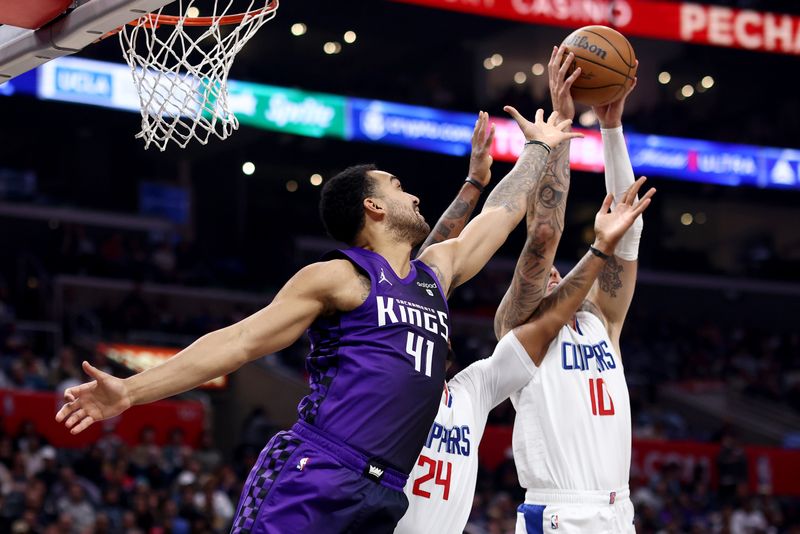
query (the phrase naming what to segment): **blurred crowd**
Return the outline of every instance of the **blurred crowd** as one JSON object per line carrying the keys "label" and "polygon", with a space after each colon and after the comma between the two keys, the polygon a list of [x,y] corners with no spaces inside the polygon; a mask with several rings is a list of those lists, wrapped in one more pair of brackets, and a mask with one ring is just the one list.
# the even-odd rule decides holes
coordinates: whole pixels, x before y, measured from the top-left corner
{"label": "blurred crowd", "polygon": [[[181,430],[175,428],[160,446],[152,428],[144,427],[136,444],[126,445],[115,434],[107,433],[96,443],[83,450],[56,449],[45,441],[32,423],[25,423],[13,434],[4,433],[0,424],[0,532],[63,534],[117,533],[122,534],[218,534],[229,530],[244,480],[259,450],[274,429],[263,424],[257,414],[242,431],[242,443],[229,458],[213,447],[211,433],[204,433],[197,444],[187,443]],[[706,472],[699,468],[691,480],[683,480],[677,464],[665,464],[656,475],[648,478],[632,472],[631,497],[635,505],[637,533],[678,533],[769,534],[800,532],[800,506],[799,501],[748,492],[746,481],[747,465],[740,447],[731,435],[724,435],[717,463],[720,475],[719,487],[710,486]],[[481,469],[469,522],[465,531],[470,534],[513,534],[517,507],[524,498],[512,458],[491,471]]]}
{"label": "blurred crowd", "polygon": [[[669,533],[764,533],[800,532],[800,507],[797,500],[750,492],[746,483],[749,466],[735,435],[726,429],[699,427],[661,399],[659,387],[666,383],[697,384],[800,410],[800,334],[794,331],[726,320],[723,316],[697,322],[672,312],[669,306],[642,308],[635,303],[622,341],[631,396],[634,437],[660,440],[681,439],[719,442],[722,446],[717,463],[719,487],[710,486],[708,473],[700,472],[687,479],[675,464],[662,465],[655,474],[632,472],[631,486],[638,532]],[[247,287],[249,275],[241,264],[221,260],[210,265],[194,245],[174,238],[138,236],[135,232],[89,231],[77,224],[59,228],[57,254],[31,261],[23,277],[0,276],[0,388],[57,392],[84,380],[79,361],[87,359],[99,368],[118,375],[125,371],[96,350],[96,341],[147,343],[149,333],[190,339],[243,318],[255,308],[251,303],[222,308],[213,305],[173,307],[175,301],[143,289],[143,281],[177,286],[212,285],[227,279]],[[47,443],[31,423],[9,434],[0,431],[0,533],[214,533],[227,531],[247,472],[274,429],[257,415],[242,432],[239,445],[231,455],[215,448],[210,431],[197,443],[188,443],[177,430],[160,446],[148,430],[130,447],[108,432],[99,442],[85,450],[58,449]],[[508,273],[488,270],[454,297],[453,344],[457,357],[452,373],[491,353],[495,343],[490,322],[493,310],[507,284]],[[482,469],[467,532],[475,534],[513,533],[517,506],[524,498],[511,457],[494,469]],[[51,300],[51,294],[41,291],[49,272],[90,276],[133,283],[129,291],[83,301],[74,293],[62,317],[52,316],[52,310],[33,306],[25,291],[35,291]],[[282,364],[302,374],[307,342],[303,340],[276,357]],[[28,323],[50,319],[61,328],[59,342],[45,341]],[[512,425],[515,411],[507,401],[490,413],[490,425]]]}
{"label": "blurred crowd", "polygon": [[[206,433],[198,443],[187,443],[179,430],[174,431],[162,446],[157,444],[152,430],[143,431],[137,444],[128,446],[110,432],[87,450],[58,449],[46,443],[33,424],[26,424],[13,434],[0,433],[0,532],[63,533],[215,533],[228,531],[242,485],[258,452],[275,429],[260,414],[252,417],[240,437],[240,444],[230,456],[213,447],[212,433]],[[636,507],[637,532],[661,533],[763,533],[800,532],[800,505],[797,500],[749,492],[747,484],[748,462],[734,433],[727,430],[692,428],[679,413],[665,410],[654,393],[656,383],[694,379],[724,381],[737,390],[779,402],[796,402],[797,386],[785,387],[784,378],[798,372],[798,334],[772,334],[742,327],[724,336],[714,324],[683,325],[666,321],[641,321],[641,327],[627,332],[625,347],[631,394],[635,436],[653,439],[694,439],[718,441],[722,446],[717,462],[719,487],[709,485],[709,474],[700,470],[687,481],[676,464],[664,464],[655,476],[632,472],[631,494]],[[0,297],[0,388],[59,391],[82,380],[79,359],[87,358],[100,368],[118,373],[101,353],[85,352],[68,345],[49,358],[14,329],[13,308]],[[467,531],[472,534],[513,533],[517,506],[524,498],[511,457],[493,470],[482,469]],[[491,332],[454,338],[458,361],[454,371],[492,349]],[[508,401],[491,412],[490,424],[512,424],[514,413]],[[647,363],[657,349],[661,364],[656,377]],[[297,347],[290,358],[297,363],[304,347]]]}
{"label": "blurred crowd", "polygon": [[193,286],[219,285],[241,283],[246,271],[245,263],[233,256],[207,255],[191,240],[168,233],[160,233],[149,235],[127,231],[99,232],[79,224],[67,224],[59,228],[61,243],[55,271],[59,273],[130,279],[141,282],[174,283]]}
{"label": "blurred crowd", "polygon": [[16,435],[0,434],[0,532],[22,533],[83,534],[94,533],[147,534],[170,533],[175,534],[228,532],[244,479],[256,457],[251,453],[243,454],[235,461],[224,462],[220,452],[213,447],[211,435],[206,432],[197,444],[187,444],[180,429],[173,430],[163,446],[157,445],[153,428],[145,427],[136,445],[126,446],[115,434],[107,433],[96,443],[84,450],[58,449],[46,443],[33,424],[22,424]]}

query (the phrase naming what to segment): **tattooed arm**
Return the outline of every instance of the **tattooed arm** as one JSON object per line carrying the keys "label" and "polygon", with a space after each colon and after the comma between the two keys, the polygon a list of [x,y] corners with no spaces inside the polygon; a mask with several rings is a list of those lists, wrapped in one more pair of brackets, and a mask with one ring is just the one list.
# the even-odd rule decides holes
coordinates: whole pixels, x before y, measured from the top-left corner
{"label": "tattooed arm", "polygon": [[428,246],[450,239],[458,237],[475,209],[483,188],[487,186],[491,177],[491,171],[492,157],[490,153],[495,131],[494,125],[488,126],[488,113],[480,112],[473,132],[468,179],[477,182],[478,186],[468,182],[462,186],[456,198],[440,218],[433,230],[422,245],[417,253],[418,258]]}
{"label": "tattooed arm", "polygon": [[552,293],[542,301],[528,322],[514,329],[516,336],[536,365],[540,365],[549,345],[556,336],[561,328],[569,322],[582,304],[604,264],[604,260],[588,252],[560,283]]}
{"label": "tattooed arm", "polygon": [[[527,239],[518,260],[511,283],[496,312],[494,322],[495,333],[498,340],[510,330],[528,320],[544,296],[550,272],[564,227],[564,215],[570,182],[569,156],[570,142],[565,141],[551,153],[542,178],[538,186],[528,198],[527,219]],[[563,46],[553,48],[548,66],[550,92],[553,106],[561,118],[572,119],[575,112],[570,90],[572,85],[582,72],[578,66],[571,76],[566,76],[574,57],[571,53],[564,58],[565,50]]]}
{"label": "tattooed arm", "polygon": [[[470,222],[459,237],[429,247],[418,257],[434,269],[446,294],[475,275],[503,243],[525,214],[527,197],[537,184],[546,164],[548,151],[538,143],[525,146],[513,169],[494,189],[487,199],[480,215]],[[564,141],[581,135],[564,132],[570,121],[558,122],[557,114],[552,114],[545,124],[542,110],[538,110],[535,123],[528,122],[513,108],[507,106],[506,110],[516,119],[528,139],[540,141],[554,148]]]}
{"label": "tattooed arm", "polygon": [[564,215],[569,184],[568,155],[568,143],[563,143],[551,155],[540,183],[529,198],[527,221],[527,238],[515,268],[512,281],[495,314],[494,323],[495,334],[498,340],[510,330],[528,320],[543,298],[558,244],[564,228]]}
{"label": "tattooed arm", "polygon": [[450,239],[456,238],[460,235],[476,206],[480,196],[480,190],[470,183],[465,183],[461,188],[457,196],[440,218],[432,231],[421,246],[416,257],[420,257],[425,250],[431,245]]}
{"label": "tattooed arm", "polygon": [[[570,322],[576,312],[587,302],[589,307],[593,306],[592,302],[585,300],[597,278],[610,260],[605,260],[588,251],[578,264],[541,303],[527,323],[514,329],[515,333],[536,365],[540,364],[550,344],[563,326]],[[625,232],[648,206],[655,190],[651,188],[640,201],[636,199],[636,194],[646,179],[642,178],[622,198],[617,206],[610,212],[612,196],[608,194],[595,219],[596,238],[593,247],[606,255],[610,255]],[[602,321],[603,315],[598,315]]]}

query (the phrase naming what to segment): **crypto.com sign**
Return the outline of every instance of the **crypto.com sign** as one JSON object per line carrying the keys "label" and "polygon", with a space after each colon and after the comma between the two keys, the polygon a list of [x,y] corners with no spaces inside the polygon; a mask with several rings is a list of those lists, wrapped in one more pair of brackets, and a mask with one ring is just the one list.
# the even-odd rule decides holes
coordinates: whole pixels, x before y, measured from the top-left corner
{"label": "crypto.com sign", "polygon": [[695,3],[633,0],[393,0],[399,2],[537,24],[577,28],[584,25],[597,24],[613,26],[626,35],[794,55],[800,55],[800,17],[788,15],[705,5]]}

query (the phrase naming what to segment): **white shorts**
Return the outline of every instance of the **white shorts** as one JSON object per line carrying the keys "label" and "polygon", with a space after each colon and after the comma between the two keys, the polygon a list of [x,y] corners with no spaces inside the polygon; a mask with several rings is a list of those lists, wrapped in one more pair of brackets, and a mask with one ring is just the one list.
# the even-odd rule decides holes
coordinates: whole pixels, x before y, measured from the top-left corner
{"label": "white shorts", "polygon": [[527,490],[525,504],[519,506],[515,534],[635,534],[633,505],[629,497],[628,487],[615,492],[569,491],[556,490],[546,491]]}

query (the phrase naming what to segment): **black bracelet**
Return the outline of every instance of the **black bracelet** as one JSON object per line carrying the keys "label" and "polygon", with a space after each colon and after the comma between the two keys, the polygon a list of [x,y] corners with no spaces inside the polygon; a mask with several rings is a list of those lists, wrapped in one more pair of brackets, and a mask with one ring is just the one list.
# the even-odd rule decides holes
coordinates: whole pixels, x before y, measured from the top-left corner
{"label": "black bracelet", "polygon": [[474,186],[474,187],[478,189],[479,193],[482,193],[484,190],[484,186],[482,185],[476,180],[470,177],[465,178],[465,182],[470,184]]}
{"label": "black bracelet", "polygon": [[547,151],[548,155],[551,151],[551,147],[545,143],[541,141],[535,140],[527,140],[525,144],[526,146],[532,144],[541,146]]}
{"label": "black bracelet", "polygon": [[591,253],[600,258],[604,260],[608,260],[611,256],[603,252],[591,245],[590,246],[589,248]]}

